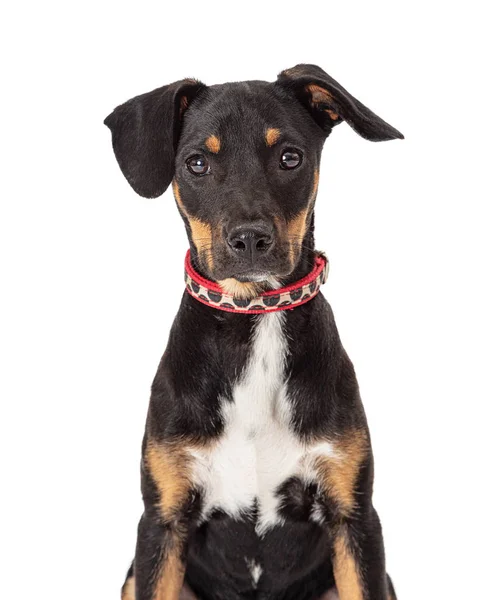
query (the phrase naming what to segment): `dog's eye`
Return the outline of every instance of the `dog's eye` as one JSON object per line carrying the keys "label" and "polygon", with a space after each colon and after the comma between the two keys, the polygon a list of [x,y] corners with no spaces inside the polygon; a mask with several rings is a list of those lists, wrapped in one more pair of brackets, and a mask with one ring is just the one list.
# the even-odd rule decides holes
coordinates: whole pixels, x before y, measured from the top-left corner
{"label": "dog's eye", "polygon": [[284,150],[281,156],[280,163],[281,168],[288,170],[294,169],[298,167],[302,162],[302,155],[299,150],[294,149],[290,148]]}
{"label": "dog's eye", "polygon": [[195,155],[187,159],[186,164],[187,167],[190,172],[195,175],[202,176],[207,174],[210,172],[210,168],[208,160],[203,156],[199,155]]}

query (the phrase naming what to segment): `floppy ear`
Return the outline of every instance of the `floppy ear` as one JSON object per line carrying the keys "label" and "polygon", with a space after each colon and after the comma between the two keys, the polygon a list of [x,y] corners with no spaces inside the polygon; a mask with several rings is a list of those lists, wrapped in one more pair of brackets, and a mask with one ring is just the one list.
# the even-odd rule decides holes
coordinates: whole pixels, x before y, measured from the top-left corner
{"label": "floppy ear", "polygon": [[404,139],[403,135],[375,114],[355,98],[318,66],[305,64],[300,64],[279,74],[276,84],[285,89],[290,90],[309,111],[315,120],[328,134],[333,127],[344,120],[361,136],[372,141],[384,141],[394,139]]}
{"label": "floppy ear", "polygon": [[111,131],[114,152],[122,172],[132,187],[139,195],[149,198],[157,197],[164,193],[173,178],[176,147],[178,142],[182,115],[190,103],[200,91],[206,88],[203,83],[190,79],[185,79],[136,97],[117,107],[104,121]]}

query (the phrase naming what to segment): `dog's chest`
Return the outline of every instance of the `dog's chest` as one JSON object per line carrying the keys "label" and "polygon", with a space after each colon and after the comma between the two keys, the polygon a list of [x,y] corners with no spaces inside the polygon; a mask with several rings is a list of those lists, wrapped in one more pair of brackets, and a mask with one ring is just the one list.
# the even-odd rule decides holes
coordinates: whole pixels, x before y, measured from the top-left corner
{"label": "dog's chest", "polygon": [[285,315],[281,311],[259,317],[253,336],[252,348],[244,370],[233,389],[232,400],[223,399],[221,405],[225,426],[223,435],[212,447],[194,451],[193,477],[202,494],[202,517],[206,520],[213,510],[220,509],[235,518],[257,506],[257,531],[260,535],[273,526],[282,522],[282,518],[278,511],[281,498],[278,491],[282,484],[292,477],[297,477],[306,483],[315,481],[314,461],[319,455],[331,452],[330,443],[324,442],[310,447],[302,442],[293,431],[291,424],[292,404],[286,393],[285,364],[288,348],[283,328]]}

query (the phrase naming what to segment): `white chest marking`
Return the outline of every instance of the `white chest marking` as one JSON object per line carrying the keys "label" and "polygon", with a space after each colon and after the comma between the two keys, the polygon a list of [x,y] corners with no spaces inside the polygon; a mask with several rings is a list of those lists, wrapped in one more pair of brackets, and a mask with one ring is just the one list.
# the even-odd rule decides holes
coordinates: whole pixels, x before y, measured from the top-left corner
{"label": "white chest marking", "polygon": [[253,507],[255,499],[258,504],[258,518],[256,528],[258,535],[262,535],[270,528],[283,522],[278,510],[279,499],[275,492],[282,483],[290,477],[297,476],[306,482],[315,482],[314,462],[317,457],[334,455],[333,445],[324,441],[312,446],[301,443],[291,429],[291,405],[286,395],[284,365],[288,350],[283,328],[285,316],[283,311],[259,316],[254,334],[251,353],[244,371],[233,391],[233,401],[222,399],[222,408],[225,425],[225,430],[218,443],[210,449],[191,451],[194,457],[193,480],[203,491],[203,519],[207,517],[217,507],[236,519]]}

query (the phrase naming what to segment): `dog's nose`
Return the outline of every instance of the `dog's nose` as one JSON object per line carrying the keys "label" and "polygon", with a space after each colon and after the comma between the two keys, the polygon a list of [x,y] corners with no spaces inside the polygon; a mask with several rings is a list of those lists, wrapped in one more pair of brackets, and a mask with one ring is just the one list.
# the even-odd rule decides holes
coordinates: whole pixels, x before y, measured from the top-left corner
{"label": "dog's nose", "polygon": [[269,251],[273,243],[273,230],[265,225],[256,225],[245,227],[237,227],[228,234],[227,238],[227,242],[230,248],[236,253],[242,255],[251,257],[252,260],[260,254],[264,254]]}

